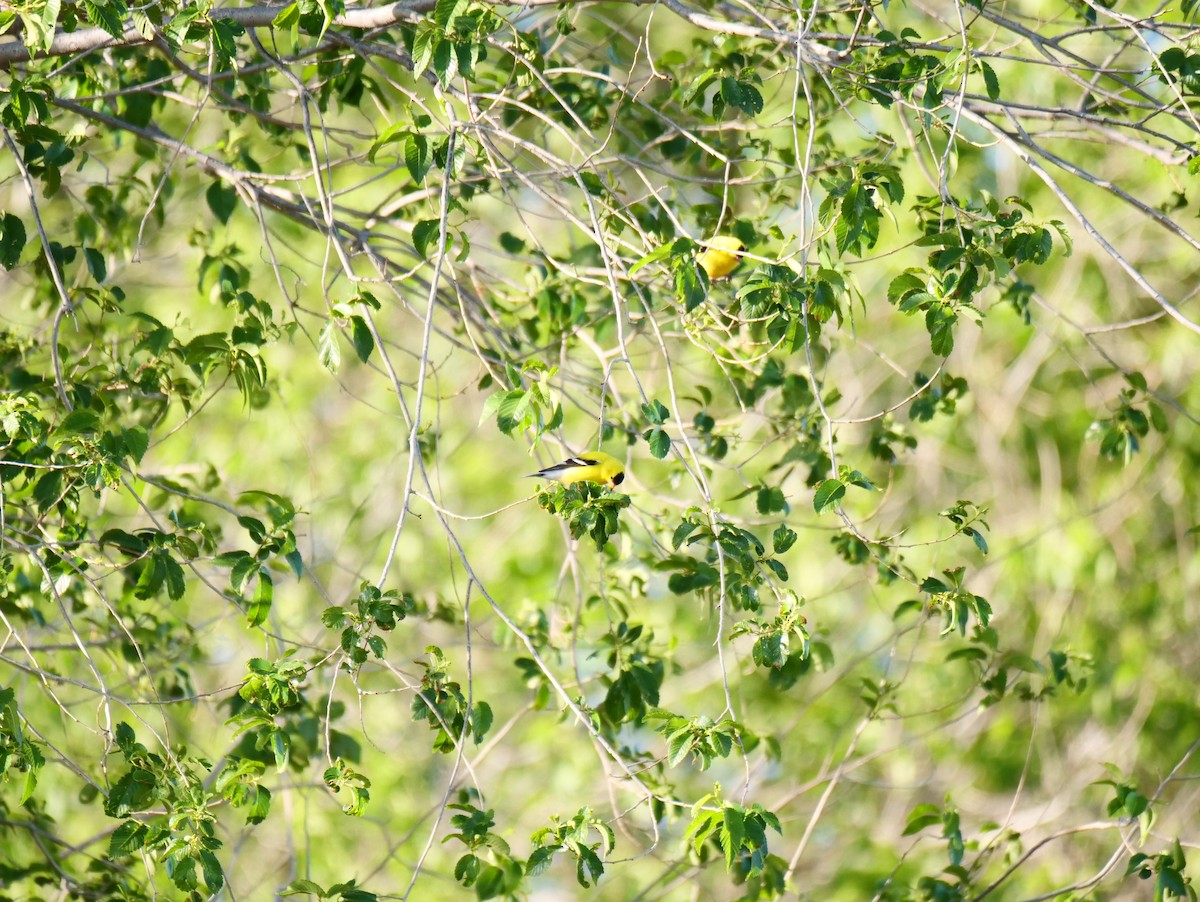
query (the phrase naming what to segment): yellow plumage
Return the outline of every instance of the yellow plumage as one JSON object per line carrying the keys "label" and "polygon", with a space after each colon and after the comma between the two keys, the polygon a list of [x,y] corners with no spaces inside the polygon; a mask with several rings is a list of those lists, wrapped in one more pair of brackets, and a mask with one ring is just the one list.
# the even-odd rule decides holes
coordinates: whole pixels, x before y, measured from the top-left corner
{"label": "yellow plumage", "polygon": [[744,244],[736,238],[731,236],[715,236],[707,242],[707,248],[697,257],[697,261],[707,274],[710,280],[720,279],[729,275],[739,264],[741,259],[738,253],[744,249]]}
{"label": "yellow plumage", "polygon": [[528,474],[529,478],[545,478],[557,481],[565,485],[586,481],[614,488],[624,480],[624,466],[619,460],[601,451],[593,451],[578,455],[533,474]]}

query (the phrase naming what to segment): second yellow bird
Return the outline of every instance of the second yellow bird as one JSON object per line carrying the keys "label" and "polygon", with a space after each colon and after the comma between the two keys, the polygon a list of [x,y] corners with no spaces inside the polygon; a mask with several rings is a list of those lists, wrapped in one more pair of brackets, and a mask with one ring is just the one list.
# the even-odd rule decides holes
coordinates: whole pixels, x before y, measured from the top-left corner
{"label": "second yellow bird", "polygon": [[731,236],[715,236],[707,242],[707,248],[697,256],[697,262],[706,273],[711,281],[727,277],[741,262],[740,251],[744,250],[745,246],[740,240]]}

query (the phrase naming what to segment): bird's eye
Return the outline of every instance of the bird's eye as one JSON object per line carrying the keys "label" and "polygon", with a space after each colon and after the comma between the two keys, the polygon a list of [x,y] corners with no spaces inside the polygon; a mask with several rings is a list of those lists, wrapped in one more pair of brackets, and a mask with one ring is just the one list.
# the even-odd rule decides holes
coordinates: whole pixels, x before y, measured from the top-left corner
{"label": "bird's eye", "polygon": [[622,472],[615,475],[612,480],[613,485],[618,485],[622,483],[624,479],[625,474]]}

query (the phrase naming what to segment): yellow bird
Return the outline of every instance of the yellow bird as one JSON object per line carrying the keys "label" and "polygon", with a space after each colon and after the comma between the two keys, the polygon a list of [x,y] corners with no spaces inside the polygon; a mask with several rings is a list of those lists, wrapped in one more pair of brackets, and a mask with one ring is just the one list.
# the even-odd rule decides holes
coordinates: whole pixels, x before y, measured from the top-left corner
{"label": "yellow bird", "polygon": [[715,236],[707,242],[707,248],[697,257],[697,261],[711,281],[727,277],[741,262],[739,254],[745,247],[741,241],[731,236]]}
{"label": "yellow bird", "polygon": [[619,460],[601,451],[591,451],[569,458],[562,462],[541,470],[534,474],[528,474],[527,478],[545,478],[557,481],[565,485],[585,481],[607,486],[613,488],[622,483],[625,475],[624,466]]}

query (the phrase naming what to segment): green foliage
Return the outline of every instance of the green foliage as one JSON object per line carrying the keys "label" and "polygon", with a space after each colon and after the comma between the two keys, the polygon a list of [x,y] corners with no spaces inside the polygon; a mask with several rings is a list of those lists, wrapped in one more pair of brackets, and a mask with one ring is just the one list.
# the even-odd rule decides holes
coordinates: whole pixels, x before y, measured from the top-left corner
{"label": "green foliage", "polygon": [[721,798],[721,788],[718,784],[713,791],[699,800],[693,809],[693,816],[687,831],[687,840],[694,855],[700,855],[706,843],[713,842],[724,856],[726,870],[743,876],[760,877],[772,864],[768,849],[767,829],[782,833],[777,816],[756,803],[748,807]]}
{"label": "green foliage", "polygon": [[1151,855],[1138,853],[1131,856],[1124,876],[1136,875],[1141,880],[1154,879],[1154,897],[1155,901],[1173,899],[1186,899],[1194,902],[1197,898],[1197,892],[1190,877],[1183,874],[1187,862],[1181,845],[1177,839],[1169,851]]}
{"label": "green foliage", "polygon": [[308,671],[303,662],[291,660],[272,662],[257,658],[247,662],[248,674],[237,694],[245,701],[269,715],[277,714],[286,709],[297,706],[301,700],[300,683]]}
{"label": "green foliage", "polygon": [[716,587],[738,608],[753,611],[761,610],[760,587],[789,581],[789,572],[777,555],[791,547],[785,526],[778,528],[773,539],[776,555],[769,555],[762,540],[752,531],[727,523],[719,523],[714,527],[701,519],[693,509],[677,527],[672,536],[672,548],[699,546],[703,551],[703,558],[696,558],[677,553],[655,561],[656,569],[671,572],[668,582],[669,591],[680,595]]}
{"label": "green foliage", "polygon": [[559,517],[566,523],[573,539],[579,539],[586,534],[592,538],[598,551],[602,551],[609,542],[620,530],[619,512],[632,504],[630,496],[608,490],[591,482],[579,482],[564,486],[553,482],[537,494],[538,506]]}
{"label": "green foliage", "polygon": [[981,507],[968,500],[959,500],[955,505],[942,511],[939,515],[951,521],[954,526],[956,535],[964,535],[970,538],[982,555],[986,555],[989,549],[987,542],[981,530],[989,528],[983,517],[988,511],[988,507]]}
{"label": "green foliage", "polygon": [[[584,808],[579,811],[567,822],[560,822],[557,816],[552,817],[552,826],[539,829],[531,837],[536,847],[526,863],[526,873],[530,876],[540,875],[547,870],[558,852],[565,851],[576,860],[576,880],[584,888],[595,886],[604,872],[603,859],[611,854],[616,845],[615,832],[603,821],[594,816],[590,808]],[[586,842],[593,831],[599,838],[591,843]]]}
{"label": "green foliage", "polygon": [[348,815],[359,816],[363,814],[370,799],[371,780],[349,767],[343,759],[338,758],[332,767],[326,769],[323,775],[324,783],[336,794],[344,790],[348,793],[348,800],[342,810]]}
{"label": "green foliage", "polygon": [[528,864],[512,856],[508,843],[490,830],[496,825],[493,809],[482,811],[469,802],[461,801],[447,806],[449,810],[463,812],[451,816],[450,821],[454,831],[444,841],[456,840],[467,847],[468,852],[459,858],[454,867],[454,877],[463,886],[473,888],[478,899],[485,900],[515,893],[522,885]]}
{"label": "green foliage", "polygon": [[45,757],[38,743],[26,737],[20,714],[15,702],[15,694],[11,688],[0,689],[0,774],[5,784],[19,779],[21,783],[20,805],[28,802],[36,789],[39,775],[45,765]]}
{"label": "green foliage", "polygon": [[929,596],[929,609],[941,611],[944,617],[943,636],[956,630],[964,637],[972,614],[981,627],[987,627],[992,617],[992,608],[985,598],[972,593],[964,587],[965,567],[959,567],[942,571],[948,582],[931,576],[921,582],[920,589]]}
{"label": "green foliage", "polygon": [[343,665],[351,674],[361,668],[371,656],[377,659],[385,658],[388,644],[377,632],[391,632],[398,623],[416,612],[416,604],[411,595],[401,596],[397,590],[380,591],[376,586],[363,582],[351,611],[337,606],[328,608],[322,614],[322,623],[329,629],[340,630],[340,647],[347,657]]}
{"label": "green foliage", "polygon": [[1153,401],[1146,401],[1147,413],[1133,402],[1148,393],[1148,385],[1140,372],[1131,372],[1125,377],[1132,387],[1120,390],[1112,416],[1094,420],[1087,431],[1087,439],[1099,442],[1101,455],[1108,460],[1120,460],[1127,466],[1141,447],[1140,440],[1146,438],[1152,426],[1157,432],[1164,433],[1169,429],[1163,409]]}
{"label": "green foliage", "polygon": [[[1154,821],[1154,814],[1150,800],[1131,783],[1123,779],[1112,779],[1108,780],[1096,781],[1096,785],[1106,785],[1112,787],[1115,796],[1109,800],[1106,811],[1109,817],[1135,820],[1138,824],[1144,841]],[[1110,766],[1109,771],[1116,770]]]}
{"label": "green foliage", "polygon": [[656,458],[661,459],[665,458],[670,451],[671,443],[669,435],[664,427],[670,417],[670,411],[655,399],[650,403],[642,405],[642,412],[651,427],[644,432],[642,436],[649,446],[651,454]]}
{"label": "green foliage", "polygon": [[[217,564],[231,569],[229,584],[231,593],[245,603],[247,620],[252,627],[264,623],[270,611],[274,595],[274,579],[267,567],[273,558],[282,560],[299,579],[303,565],[292,526],[299,513],[288,499],[268,492],[254,491],[244,493],[241,497],[246,501],[260,503],[269,515],[270,527],[258,518],[246,515],[237,517],[237,522],[248,534],[257,547],[253,553],[240,550],[221,553],[216,559]],[[250,583],[256,584],[254,594],[247,599],[244,593]]]}
{"label": "green foliage", "polygon": [[[211,797],[194,766],[209,766],[202,760],[179,759],[169,762],[137,741],[133,730],[128,724],[118,723],[113,737],[128,769],[112,784],[104,803],[105,813],[112,818],[125,818],[109,838],[108,857],[119,858],[141,852],[162,863],[174,886],[185,893],[197,893],[202,883],[210,895],[222,891],[226,876],[215,852],[224,845],[215,835],[215,818],[209,807]],[[165,815],[150,816],[146,822],[128,818],[137,812],[147,816],[150,808],[165,809]]]}
{"label": "green foliage", "polygon": [[904,198],[904,185],[899,172],[894,166],[877,164],[853,168],[834,177],[826,179],[823,184],[828,193],[820,208],[819,213],[822,225],[834,227],[837,249],[840,253],[861,256],[879,241],[883,206],[887,203],[899,204]]}
{"label": "green foliage", "polygon": [[378,897],[373,893],[357,888],[357,881],[353,880],[333,885],[326,889],[311,880],[300,879],[291,882],[286,890],[281,892],[281,896],[314,896],[320,902],[374,902]]}
{"label": "green foliage", "polygon": [[270,789],[262,784],[262,779],[265,773],[265,766],[259,761],[235,758],[230,760],[214,781],[214,788],[236,808],[246,808],[246,824],[258,824],[266,820],[270,810],[272,797]]}
{"label": "green foliage", "polygon": [[1187,49],[1179,47],[1170,47],[1157,56],[1157,77],[1165,84],[1177,84],[1188,94],[1195,95],[1200,88],[1200,54],[1193,49]]}
{"label": "green foliage", "polygon": [[753,746],[758,740],[746,741],[752,738],[742,726],[731,720],[724,720],[715,723],[705,715],[690,719],[663,711],[656,711],[649,715],[649,719],[659,719],[663,721],[655,730],[665,737],[667,745],[667,764],[674,767],[689,759],[702,771],[708,770],[714,760],[728,758],[736,743],[740,746]]}
{"label": "green foliage", "polygon": [[506,435],[527,430],[533,431],[535,441],[545,433],[559,428],[562,424],[563,414],[561,403],[555,402],[548,386],[558,370],[556,366],[547,368],[535,363],[530,363],[521,371],[510,364],[507,370],[509,383],[519,387],[526,378],[530,382],[527,389],[518,387],[505,391],[496,391],[485,402],[480,420],[482,422],[494,414],[500,431]]}
{"label": "green foliage", "polygon": [[[0,9],[0,188],[0,881],[2,898],[166,900],[283,895],[352,902],[378,898],[703,897],[923,900],[1136,896],[1196,900],[1185,852],[1198,841],[1187,782],[1194,768],[1197,478],[1194,102],[1200,82],[1194,0],[1153,12],[1072,1],[1061,10],[967,2],[955,18],[906,3],[770,5],[571,3],[545,14],[469,0],[373,7],[307,0],[280,7],[29,0]],[[626,446],[630,469],[618,492],[585,482],[525,495],[524,460],[544,442],[556,447]],[[715,235],[744,244],[745,260],[714,282],[696,257]]]}
{"label": "green foliage", "polygon": [[432,748],[437,752],[450,753],[456,749],[461,739],[470,737],[477,746],[492,728],[493,716],[491,706],[485,701],[468,702],[459,683],[448,678],[449,662],[437,646],[429,646],[424,650],[429,659],[424,665],[424,674],[412,703],[412,716],[414,721],[427,721],[430,729],[436,733]]}
{"label": "green foliage", "polygon": [[957,868],[962,864],[965,852],[964,840],[960,827],[960,815],[947,798],[945,808],[930,804],[921,804],[910,812],[902,835],[909,836],[919,833],[929,826],[940,825],[942,830],[941,836],[947,841],[947,855],[951,868]]}
{"label": "green foliage", "polygon": [[430,68],[444,87],[461,75],[465,80],[473,80],[476,64],[486,58],[486,45],[488,36],[500,28],[502,20],[492,12],[466,0],[438,0],[432,17],[424,19],[410,36],[406,33],[414,78],[419,77]]}
{"label": "green foliage", "polygon": [[807,620],[799,611],[800,601],[791,593],[788,600],[782,603],[776,616],[770,620],[759,618],[747,618],[735,624],[732,636],[753,635],[755,639],[752,649],[752,659],[756,666],[773,670],[772,678],[791,664],[807,661],[811,652],[810,636],[806,628]]}
{"label": "green foliage", "polygon": [[602,725],[614,733],[622,723],[640,724],[658,704],[666,669],[662,654],[654,647],[654,634],[642,624],[632,624],[622,621],[598,639],[599,648],[606,651],[604,660],[607,670],[601,681],[606,690],[603,700],[597,709]]}
{"label": "green foliage", "polygon": [[351,343],[356,355],[361,363],[367,363],[375,349],[375,339],[367,320],[370,310],[380,310],[382,305],[369,293],[361,292],[348,302],[332,304],[330,308],[332,318],[321,331],[319,338],[319,349],[321,364],[335,374],[340,366],[341,354],[336,338],[337,333],[349,331]]}
{"label": "green foliage", "polygon": [[954,416],[958,402],[968,394],[968,385],[964,379],[943,373],[940,380],[932,380],[919,371],[914,376],[914,383],[920,393],[912,402],[909,409],[910,418],[919,422],[929,422],[937,415]]}

